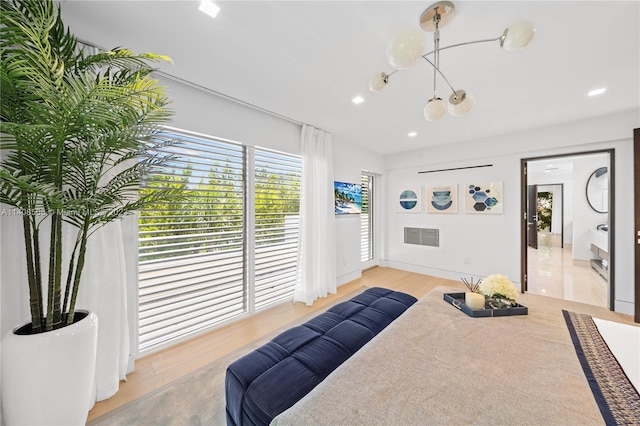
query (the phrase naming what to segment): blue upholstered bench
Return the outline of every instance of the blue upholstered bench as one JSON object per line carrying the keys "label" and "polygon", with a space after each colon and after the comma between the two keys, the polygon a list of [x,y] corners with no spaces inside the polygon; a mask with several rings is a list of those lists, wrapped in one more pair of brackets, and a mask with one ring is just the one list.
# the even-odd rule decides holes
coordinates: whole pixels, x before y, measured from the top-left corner
{"label": "blue upholstered bench", "polygon": [[227,424],[231,426],[262,425],[269,424],[273,418],[293,405],[308,393],[335,369],[417,301],[412,295],[381,288],[371,288],[349,300],[336,305],[305,323],[285,331],[266,344],[232,363],[227,369],[225,383]]}

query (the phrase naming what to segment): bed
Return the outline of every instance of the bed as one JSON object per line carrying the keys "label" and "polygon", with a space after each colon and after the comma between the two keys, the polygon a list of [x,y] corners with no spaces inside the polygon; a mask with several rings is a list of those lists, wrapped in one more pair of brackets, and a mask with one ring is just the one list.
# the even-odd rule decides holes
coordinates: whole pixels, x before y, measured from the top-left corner
{"label": "bed", "polygon": [[[297,403],[276,417],[271,423],[278,426],[308,424],[320,425],[433,424],[570,424],[591,425],[623,423],[640,424],[640,405],[637,391],[627,389],[627,395],[614,400],[621,401],[620,407],[603,409],[602,401],[597,401],[593,387],[599,384],[591,377],[589,381],[578,354],[585,351],[575,341],[575,322],[588,318],[546,305],[543,298],[534,299],[539,303],[528,303],[529,315],[491,318],[471,318],[442,300],[445,292],[459,292],[457,288],[438,287],[421,299]],[[587,327],[586,338],[597,337]],[[617,412],[607,418],[607,409]],[[610,388],[619,388],[621,384],[615,383]]]}
{"label": "bed", "polygon": [[291,406],[310,391],[336,368],[400,316],[418,300],[414,296],[400,292],[376,287],[368,289],[347,301],[336,304],[325,312],[296,327],[288,329],[267,343],[230,364],[225,374],[225,390],[227,426],[268,425],[274,417]]}

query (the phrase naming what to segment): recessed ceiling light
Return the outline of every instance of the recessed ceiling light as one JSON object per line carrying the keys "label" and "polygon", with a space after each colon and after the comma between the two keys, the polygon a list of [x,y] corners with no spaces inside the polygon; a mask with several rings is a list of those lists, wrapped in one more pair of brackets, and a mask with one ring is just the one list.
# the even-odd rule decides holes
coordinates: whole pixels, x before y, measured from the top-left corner
{"label": "recessed ceiling light", "polygon": [[213,18],[215,18],[220,10],[220,8],[209,0],[201,0],[199,8],[199,10],[203,12]]}
{"label": "recessed ceiling light", "polygon": [[590,97],[599,95],[603,94],[606,90],[606,88],[596,88],[598,89],[594,89],[588,92],[588,96],[590,96]]}
{"label": "recessed ceiling light", "polygon": [[358,95],[352,99],[352,102],[355,104],[359,104],[363,102],[364,102],[364,98]]}
{"label": "recessed ceiling light", "polygon": [[408,135],[409,137],[413,137],[417,136],[417,132],[413,131],[409,132]]}

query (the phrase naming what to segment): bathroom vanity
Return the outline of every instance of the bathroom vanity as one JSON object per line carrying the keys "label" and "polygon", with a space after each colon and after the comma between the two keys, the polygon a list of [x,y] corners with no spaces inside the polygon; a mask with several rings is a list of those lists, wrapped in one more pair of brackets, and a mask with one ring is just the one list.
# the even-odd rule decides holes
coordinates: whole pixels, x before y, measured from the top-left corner
{"label": "bathroom vanity", "polygon": [[591,243],[591,251],[596,257],[591,259],[591,267],[601,275],[606,280],[608,280],[608,232],[600,229],[593,230],[592,228],[590,237]]}

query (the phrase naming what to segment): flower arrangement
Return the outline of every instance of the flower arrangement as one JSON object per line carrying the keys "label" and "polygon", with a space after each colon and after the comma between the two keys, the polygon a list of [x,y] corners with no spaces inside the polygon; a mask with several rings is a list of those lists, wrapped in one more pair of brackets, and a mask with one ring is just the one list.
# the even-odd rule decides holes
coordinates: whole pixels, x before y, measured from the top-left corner
{"label": "flower arrangement", "polygon": [[515,304],[516,299],[518,296],[518,290],[514,284],[506,276],[499,274],[493,274],[483,279],[479,286],[479,291],[487,297],[490,298],[505,300],[511,304]]}

